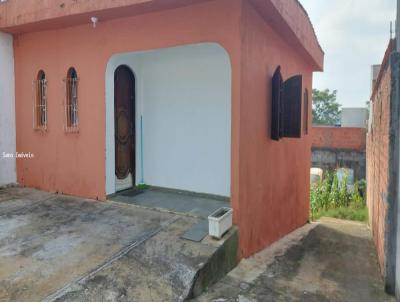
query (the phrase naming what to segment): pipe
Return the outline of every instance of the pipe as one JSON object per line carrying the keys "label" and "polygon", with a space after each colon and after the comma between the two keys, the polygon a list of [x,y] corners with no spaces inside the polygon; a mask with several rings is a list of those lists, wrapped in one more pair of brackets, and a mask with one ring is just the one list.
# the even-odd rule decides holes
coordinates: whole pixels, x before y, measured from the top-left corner
{"label": "pipe", "polygon": [[143,117],[141,114],[140,119],[140,138],[141,144],[140,142],[141,153],[140,157],[141,163],[141,184],[144,184],[144,166],[143,143]]}

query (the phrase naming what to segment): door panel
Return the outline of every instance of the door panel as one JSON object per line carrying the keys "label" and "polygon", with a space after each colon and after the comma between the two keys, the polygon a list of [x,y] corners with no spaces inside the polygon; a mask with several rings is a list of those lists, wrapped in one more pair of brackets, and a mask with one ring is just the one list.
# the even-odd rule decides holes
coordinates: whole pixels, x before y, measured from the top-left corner
{"label": "door panel", "polygon": [[114,76],[114,107],[115,129],[115,173],[118,179],[125,179],[131,172],[134,177],[135,173],[135,80],[133,74],[129,68],[125,66],[121,66],[116,69]]}

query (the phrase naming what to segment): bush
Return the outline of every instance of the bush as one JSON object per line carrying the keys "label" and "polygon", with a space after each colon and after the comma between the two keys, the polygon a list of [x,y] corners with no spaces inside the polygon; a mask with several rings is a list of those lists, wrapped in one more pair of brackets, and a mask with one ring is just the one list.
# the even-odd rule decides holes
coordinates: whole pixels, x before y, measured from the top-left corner
{"label": "bush", "polygon": [[327,173],[324,179],[311,186],[310,193],[310,203],[311,219],[314,220],[322,216],[326,216],[344,219],[363,221],[367,221],[366,195],[366,184],[365,180],[361,180],[354,183],[352,190],[348,183],[348,178],[346,175],[340,183],[336,174],[331,173]]}

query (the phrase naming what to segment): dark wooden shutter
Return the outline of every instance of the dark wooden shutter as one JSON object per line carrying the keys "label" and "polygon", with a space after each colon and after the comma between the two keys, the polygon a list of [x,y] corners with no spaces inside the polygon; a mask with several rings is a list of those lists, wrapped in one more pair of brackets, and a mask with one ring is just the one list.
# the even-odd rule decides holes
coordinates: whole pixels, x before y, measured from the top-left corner
{"label": "dark wooden shutter", "polygon": [[281,107],[282,103],[281,101],[282,87],[282,78],[280,70],[280,66],[278,66],[274,73],[272,80],[272,108],[271,113],[272,111],[271,118],[271,138],[278,141],[282,136],[282,132],[283,127],[282,122],[283,120],[281,114],[283,112]]}
{"label": "dark wooden shutter", "polygon": [[308,132],[308,113],[309,107],[308,109],[309,104],[308,99],[308,89],[305,89],[304,94],[304,104],[303,108],[304,112],[304,119],[303,123],[304,127],[304,132],[307,136]]}
{"label": "dark wooden shutter", "polygon": [[301,122],[302,110],[301,112],[302,104],[302,75],[297,75],[290,78],[284,82],[283,87],[283,105],[284,109],[283,112],[284,120],[283,118],[284,128],[284,137],[301,138]]}

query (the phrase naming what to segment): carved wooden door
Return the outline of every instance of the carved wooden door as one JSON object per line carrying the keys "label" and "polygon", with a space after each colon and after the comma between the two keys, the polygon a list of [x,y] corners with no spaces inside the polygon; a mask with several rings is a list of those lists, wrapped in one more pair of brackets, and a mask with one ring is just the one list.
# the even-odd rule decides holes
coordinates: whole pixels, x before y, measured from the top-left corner
{"label": "carved wooden door", "polygon": [[131,70],[126,66],[121,66],[116,69],[114,76],[114,107],[115,129],[115,173],[118,179],[125,179],[131,172],[133,177],[135,176],[135,98],[135,79]]}

